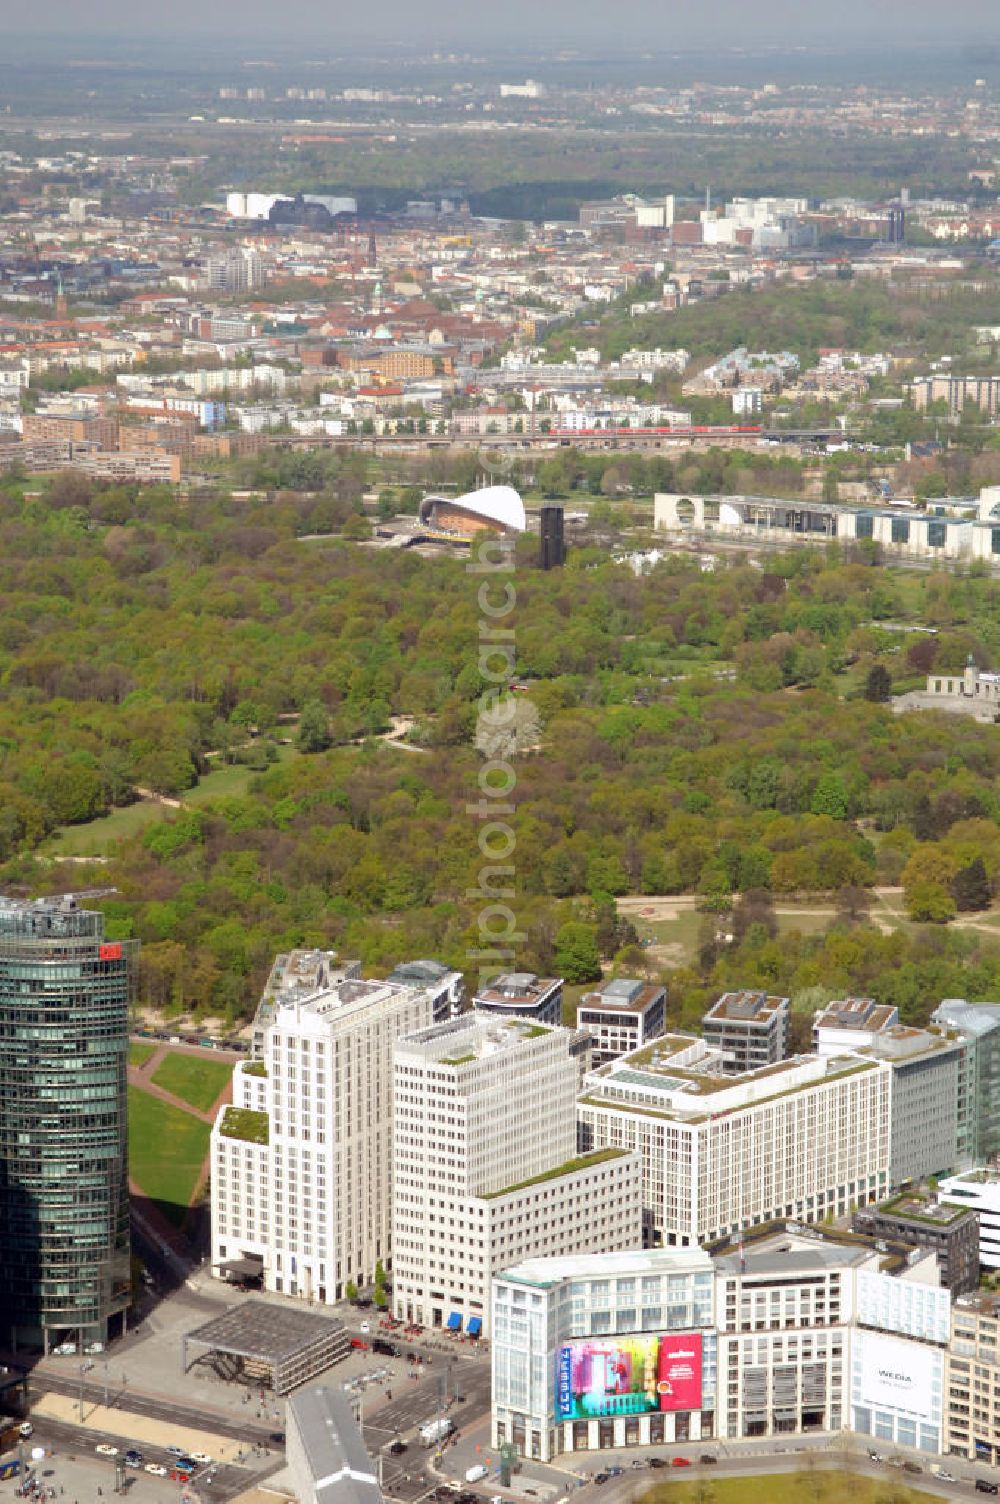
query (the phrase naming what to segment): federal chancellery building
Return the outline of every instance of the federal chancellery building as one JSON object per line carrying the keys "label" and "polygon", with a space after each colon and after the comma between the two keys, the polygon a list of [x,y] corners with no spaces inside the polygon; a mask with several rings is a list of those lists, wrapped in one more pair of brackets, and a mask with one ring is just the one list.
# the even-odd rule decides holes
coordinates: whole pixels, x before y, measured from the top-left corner
{"label": "federal chancellery building", "polygon": [[878,545],[885,559],[979,561],[1000,565],[1000,485],[984,488],[978,498],[953,498],[929,505],[928,510],[897,506],[850,506],[800,499],[747,496],[706,497],[667,493],[654,496],[654,523],[656,530],[679,537],[717,538],[721,541],[755,541],[772,546],[790,544],[867,543]]}

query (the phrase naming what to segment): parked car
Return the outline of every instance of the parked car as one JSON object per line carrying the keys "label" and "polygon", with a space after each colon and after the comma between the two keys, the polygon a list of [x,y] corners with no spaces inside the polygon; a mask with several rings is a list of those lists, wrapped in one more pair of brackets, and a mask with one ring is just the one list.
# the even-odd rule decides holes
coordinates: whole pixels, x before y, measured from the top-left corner
{"label": "parked car", "polygon": [[700,1455],[699,1460],[701,1464],[716,1464],[717,1460],[716,1455],[705,1453]]}
{"label": "parked car", "polygon": [[125,1454],[124,1459],[125,1465],[131,1468],[138,1469],[142,1467],[144,1460],[142,1455],[138,1450],[130,1449]]}
{"label": "parked car", "polygon": [[597,1473],[592,1481],[597,1485],[602,1485],[608,1481],[609,1474],[605,1472]]}
{"label": "parked car", "polygon": [[396,1440],[390,1445],[389,1449],[390,1455],[396,1456],[401,1455],[407,1450],[406,1443],[401,1440]]}
{"label": "parked car", "polygon": [[206,1466],[210,1466],[213,1460],[207,1453],[197,1451],[193,1451],[191,1455],[195,1461]]}
{"label": "parked car", "polygon": [[108,1443],[98,1443],[95,1448],[95,1452],[100,1455],[108,1457],[114,1457],[118,1455],[118,1448],[112,1444]]}
{"label": "parked car", "polygon": [[667,1465],[666,1460],[661,1457],[655,1456],[650,1458],[649,1465],[652,1468],[661,1468]]}
{"label": "parked car", "polygon": [[975,1489],[980,1492],[994,1495],[998,1493],[998,1485],[988,1480],[978,1477],[975,1481]]}
{"label": "parked car", "polygon": [[683,1467],[690,1466],[691,1462],[689,1458],[681,1456],[677,1456],[672,1459],[671,1465],[674,1467]]}
{"label": "parked car", "polygon": [[26,1420],[19,1425],[18,1432],[19,1436],[23,1439],[29,1439],[33,1433],[33,1426],[31,1422]]}
{"label": "parked car", "polygon": [[909,1459],[904,1461],[902,1469],[912,1474],[920,1474],[923,1470],[920,1465]]}
{"label": "parked car", "polygon": [[176,1457],[184,1457],[186,1454],[185,1449],[175,1444],[165,1446],[164,1450],[170,1455]]}
{"label": "parked car", "polygon": [[164,1465],[157,1463],[146,1463],[144,1470],[147,1474],[160,1477],[166,1477],[168,1474],[168,1470]]}

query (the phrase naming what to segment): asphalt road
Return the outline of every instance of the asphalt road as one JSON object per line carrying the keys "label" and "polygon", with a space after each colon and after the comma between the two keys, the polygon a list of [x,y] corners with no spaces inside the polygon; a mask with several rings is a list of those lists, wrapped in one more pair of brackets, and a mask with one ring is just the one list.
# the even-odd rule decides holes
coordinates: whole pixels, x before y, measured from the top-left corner
{"label": "asphalt road", "polygon": [[[180,1404],[164,1396],[150,1396],[113,1383],[109,1392],[109,1403],[113,1406],[120,1403],[124,1410],[153,1419],[199,1430],[209,1430],[227,1438],[258,1444],[275,1451],[280,1449],[270,1440],[275,1427],[235,1417],[229,1420],[222,1411],[213,1411],[209,1417],[205,1411]],[[36,1370],[31,1379],[32,1392],[51,1392],[78,1399],[81,1392],[80,1382],[68,1376],[64,1379],[49,1373]],[[84,1403],[104,1404],[104,1382],[89,1382],[85,1380],[82,1387]]]}
{"label": "asphalt road", "polygon": [[[453,1357],[450,1362],[447,1354],[433,1353],[430,1372],[417,1384],[407,1377],[394,1384],[392,1400],[365,1415],[363,1431],[366,1445],[373,1456],[383,1454],[383,1490],[393,1498],[412,1503],[438,1484],[430,1466],[438,1449],[425,1447],[418,1436],[421,1426],[437,1417],[440,1408],[454,1422],[455,1436],[460,1437],[464,1427],[488,1414],[490,1406],[490,1364],[485,1358]],[[397,1458],[390,1455],[388,1448],[395,1440],[404,1442],[407,1450]],[[407,1342],[403,1350],[413,1350]]]}
{"label": "asphalt road", "polygon": [[[96,1455],[108,1467],[109,1493],[113,1490],[116,1459],[96,1454],[96,1447],[101,1444],[117,1445],[121,1456],[136,1443],[109,1431],[83,1430],[69,1423],[46,1419],[35,1424],[31,1445],[42,1445],[67,1455]],[[192,1482],[200,1498],[215,1504],[224,1504],[255,1482],[270,1476],[285,1466],[283,1453],[253,1470],[233,1464],[214,1464],[202,1468],[193,1475]],[[140,1450],[144,1463],[157,1463],[169,1468],[173,1459],[161,1448],[145,1445]],[[128,1469],[126,1476],[143,1477],[141,1470]]]}

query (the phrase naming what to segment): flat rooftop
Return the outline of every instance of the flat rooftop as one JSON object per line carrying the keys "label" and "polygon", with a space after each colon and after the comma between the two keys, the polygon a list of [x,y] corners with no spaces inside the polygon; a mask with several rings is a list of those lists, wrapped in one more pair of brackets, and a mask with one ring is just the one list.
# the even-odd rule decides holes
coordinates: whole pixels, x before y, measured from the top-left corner
{"label": "flat rooftop", "polygon": [[265,1301],[248,1300],[241,1304],[227,1308],[223,1313],[187,1334],[186,1340],[196,1342],[215,1350],[274,1364],[279,1364],[309,1348],[319,1339],[337,1335],[343,1331],[343,1323],[336,1318]]}
{"label": "flat rooftop", "polygon": [[778,1013],[787,1009],[790,1001],[787,997],[771,996],[762,991],[742,990],[723,993],[704,1016],[704,1022],[725,1020],[766,1025]]}
{"label": "flat rooftop", "polygon": [[531,1041],[550,1035],[555,1032],[553,1028],[519,1017],[500,1017],[471,1013],[444,1021],[404,1037],[397,1043],[396,1052],[398,1057],[420,1055],[425,1062],[457,1068],[474,1064],[489,1057],[521,1048]]}
{"label": "flat rooftop", "polygon": [[873,998],[850,997],[845,999],[830,1002],[827,1007],[815,1016],[814,1027],[828,1029],[859,1030],[878,1030],[887,1026],[896,1014],[896,1009],[888,1005],[878,1005]]}
{"label": "flat rooftop", "polygon": [[413,986],[428,987],[438,985],[448,979],[462,975],[451,970],[441,963],[431,959],[419,959],[411,961],[399,963],[390,974],[386,980],[393,983]]}
{"label": "flat rooftop", "polygon": [[904,1025],[895,1024],[876,1033],[872,1040],[858,1051],[859,1056],[871,1057],[901,1064],[928,1056],[958,1051],[957,1043],[938,1034]]}
{"label": "flat rooftop", "polygon": [[945,1227],[976,1214],[970,1209],[935,1201],[930,1195],[924,1197],[918,1193],[904,1193],[869,1209],[872,1215],[890,1217],[912,1222],[931,1223]]}
{"label": "flat rooftop", "polygon": [[602,1279],[618,1276],[641,1275],[666,1275],[693,1270],[711,1272],[713,1259],[702,1248],[681,1249],[635,1250],[616,1253],[588,1254],[546,1257],[525,1260],[502,1271],[496,1278],[546,1287],[557,1284],[567,1279]]}
{"label": "flat rooftop", "polygon": [[693,1036],[665,1036],[588,1074],[583,1100],[593,1105],[606,1105],[625,1110],[658,1112],[670,1116],[739,1111],[774,1096],[811,1087],[833,1078],[878,1069],[880,1062],[855,1055],[831,1056],[801,1055],[744,1072],[726,1074],[723,1069],[724,1052],[718,1047]]}
{"label": "flat rooftop", "polygon": [[483,1004],[489,1006],[536,1006],[548,998],[555,989],[562,986],[562,978],[540,978],[532,973],[508,973],[495,978],[493,982],[475,995],[474,1005]]}
{"label": "flat rooftop", "polygon": [[633,979],[619,978],[606,984],[603,988],[583,994],[578,1005],[578,1015],[581,1010],[615,1013],[634,1012],[638,1015],[665,997],[665,987]]}
{"label": "flat rooftop", "polygon": [[971,1312],[995,1319],[1000,1318],[1000,1294],[991,1291],[981,1290],[964,1294],[955,1298],[953,1305],[953,1311],[957,1313],[966,1312]]}
{"label": "flat rooftop", "polygon": [[301,1007],[305,1012],[321,1018],[402,997],[409,991],[401,985],[384,981],[367,981],[356,978],[337,979],[328,986],[314,992],[307,992],[300,996],[287,996],[280,992],[276,998],[275,1019],[286,1009]]}
{"label": "flat rooftop", "polygon": [[963,1185],[993,1185],[1000,1184],[1000,1168],[981,1167],[946,1177],[940,1183],[940,1188]]}
{"label": "flat rooftop", "polygon": [[742,1278],[785,1276],[819,1273],[845,1264],[856,1265],[868,1262],[872,1257],[872,1246],[863,1244],[853,1245],[844,1242],[830,1243],[818,1240],[807,1245],[805,1240],[790,1234],[778,1234],[753,1248],[746,1247],[742,1255],[738,1251],[717,1254],[714,1261],[716,1269],[725,1274],[740,1274]]}

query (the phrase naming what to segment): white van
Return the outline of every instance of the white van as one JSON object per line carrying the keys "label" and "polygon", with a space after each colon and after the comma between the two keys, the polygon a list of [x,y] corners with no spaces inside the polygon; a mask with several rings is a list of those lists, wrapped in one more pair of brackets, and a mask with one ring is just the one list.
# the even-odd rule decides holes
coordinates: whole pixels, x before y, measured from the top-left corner
{"label": "white van", "polygon": [[481,1464],[476,1464],[468,1469],[464,1474],[466,1483],[472,1484],[478,1482],[487,1475],[487,1468]]}

